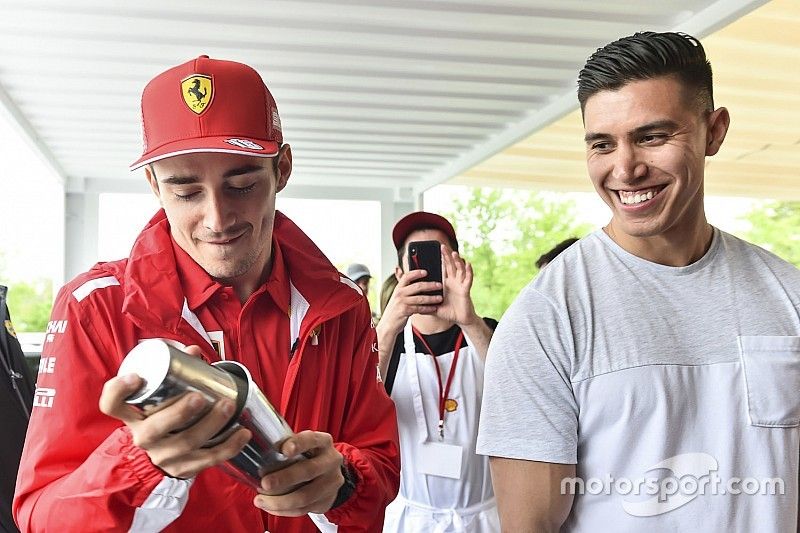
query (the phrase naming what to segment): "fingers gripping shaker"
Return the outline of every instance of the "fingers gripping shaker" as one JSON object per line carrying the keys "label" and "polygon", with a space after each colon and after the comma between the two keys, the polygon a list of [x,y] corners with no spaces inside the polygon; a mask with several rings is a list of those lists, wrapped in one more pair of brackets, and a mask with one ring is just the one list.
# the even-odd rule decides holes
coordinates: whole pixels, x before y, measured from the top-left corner
{"label": "fingers gripping shaker", "polygon": [[239,428],[244,427],[251,431],[252,437],[239,454],[221,465],[226,472],[254,488],[259,488],[261,479],[266,474],[286,467],[303,457],[287,457],[279,452],[280,446],[293,432],[286,422],[270,403],[255,383],[246,367],[235,361],[219,361],[210,365],[201,359],[190,355],[161,340],[152,339],[141,342],[129,352],[121,364],[118,375],[137,374],[143,379],[143,386],[125,400],[148,416],[173,403],[186,393],[192,391],[200,393],[210,404],[225,398],[234,401],[236,409],[230,421],[203,446],[210,447],[220,443]]}

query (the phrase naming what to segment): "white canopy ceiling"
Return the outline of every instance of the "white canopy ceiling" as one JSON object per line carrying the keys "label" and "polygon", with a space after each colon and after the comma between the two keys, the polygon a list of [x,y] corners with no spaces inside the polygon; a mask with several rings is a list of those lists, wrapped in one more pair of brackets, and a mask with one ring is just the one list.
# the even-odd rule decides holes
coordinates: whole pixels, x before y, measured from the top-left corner
{"label": "white canopy ceiling", "polygon": [[0,2],[0,103],[71,190],[112,191],[137,189],[144,185],[140,174],[127,172],[128,164],[140,154],[139,96],[145,83],[162,70],[201,54],[248,63],[259,70],[277,100],[286,139],[294,148],[293,186],[387,188],[414,194],[447,180],[568,113],[575,107],[574,87],[577,71],[594,48],[635,31],[681,29],[702,37],[762,4],[764,0],[662,0],[658,2],[558,0],[285,0],[175,1],[143,0],[125,3],[96,0],[29,0]]}

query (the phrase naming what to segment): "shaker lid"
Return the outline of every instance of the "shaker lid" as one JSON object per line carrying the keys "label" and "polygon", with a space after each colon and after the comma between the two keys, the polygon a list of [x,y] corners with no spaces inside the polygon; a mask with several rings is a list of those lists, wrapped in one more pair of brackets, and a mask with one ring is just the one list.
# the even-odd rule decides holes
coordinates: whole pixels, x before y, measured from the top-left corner
{"label": "shaker lid", "polygon": [[148,339],[141,342],[128,353],[122,362],[118,371],[118,376],[130,374],[136,374],[142,378],[144,382],[141,388],[125,400],[131,402],[148,397],[158,388],[167,376],[170,366],[170,352],[168,344],[160,339]]}

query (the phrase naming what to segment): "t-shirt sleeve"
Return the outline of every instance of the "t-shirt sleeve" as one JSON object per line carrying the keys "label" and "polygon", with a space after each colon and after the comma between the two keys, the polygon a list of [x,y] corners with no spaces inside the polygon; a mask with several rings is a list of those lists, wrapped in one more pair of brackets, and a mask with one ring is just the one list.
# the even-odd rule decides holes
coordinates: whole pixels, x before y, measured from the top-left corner
{"label": "t-shirt sleeve", "polygon": [[578,409],[570,378],[573,347],[568,323],[551,301],[533,287],[525,288],[504,315],[492,338],[487,356],[482,407],[476,452],[483,455],[566,464],[577,464]]}

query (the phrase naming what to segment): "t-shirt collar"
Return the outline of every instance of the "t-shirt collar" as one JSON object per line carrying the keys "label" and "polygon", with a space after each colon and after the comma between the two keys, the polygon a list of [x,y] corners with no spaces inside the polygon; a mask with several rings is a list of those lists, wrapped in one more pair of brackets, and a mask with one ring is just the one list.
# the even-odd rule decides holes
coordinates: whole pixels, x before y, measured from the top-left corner
{"label": "t-shirt collar", "polygon": [[712,240],[709,248],[703,256],[693,263],[685,266],[679,267],[658,264],[639,257],[629,252],[623,248],[610,237],[602,228],[597,230],[593,233],[618,257],[624,262],[631,266],[644,268],[653,272],[677,276],[687,275],[701,270],[711,263],[717,254],[720,244],[721,238],[719,229],[712,225]]}

